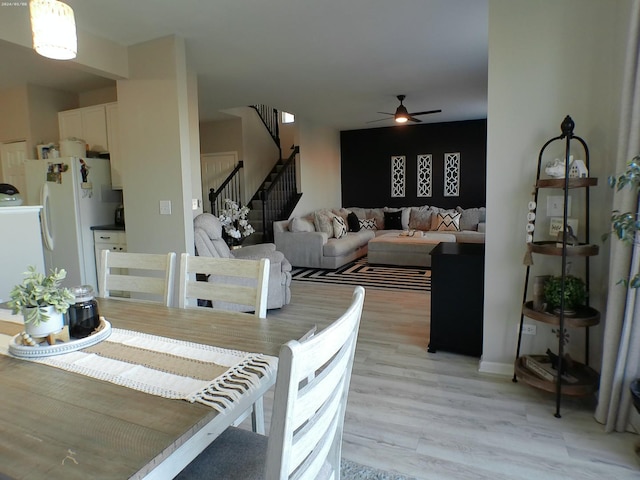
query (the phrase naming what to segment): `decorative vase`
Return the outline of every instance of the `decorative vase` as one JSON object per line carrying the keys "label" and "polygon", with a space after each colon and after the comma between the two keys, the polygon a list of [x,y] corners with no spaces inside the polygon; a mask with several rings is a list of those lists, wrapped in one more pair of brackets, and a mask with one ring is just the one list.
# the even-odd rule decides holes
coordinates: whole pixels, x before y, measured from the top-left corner
{"label": "decorative vase", "polygon": [[[34,338],[42,338],[48,336],[49,334],[58,332],[62,330],[64,326],[64,314],[56,311],[54,306],[48,306],[44,308],[49,318],[47,321],[42,321],[37,325],[32,322],[25,322],[25,332]],[[26,321],[27,316],[26,313],[22,313]],[[36,308],[35,306],[30,308]]]}

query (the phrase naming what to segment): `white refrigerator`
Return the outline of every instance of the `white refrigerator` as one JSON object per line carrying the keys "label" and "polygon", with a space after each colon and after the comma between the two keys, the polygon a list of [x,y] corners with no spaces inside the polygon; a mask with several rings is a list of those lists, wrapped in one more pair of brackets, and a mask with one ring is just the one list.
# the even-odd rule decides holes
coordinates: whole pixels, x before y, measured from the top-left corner
{"label": "white refrigerator", "polygon": [[24,206],[8,207],[0,207],[0,258],[0,303],[8,301],[10,292],[14,286],[22,282],[24,275],[30,265],[35,266],[37,271],[45,273],[44,267],[43,246],[40,240],[41,236],[40,213],[42,207],[30,206]]}
{"label": "white refrigerator", "polygon": [[97,294],[97,278],[92,227],[113,224],[115,211],[122,202],[122,193],[111,189],[110,160],[97,158],[63,157],[46,160],[29,160],[25,161],[26,205],[43,205],[41,215],[45,265],[47,272],[52,268],[64,268],[68,273],[63,285],[70,287],[78,285],[91,285]]}

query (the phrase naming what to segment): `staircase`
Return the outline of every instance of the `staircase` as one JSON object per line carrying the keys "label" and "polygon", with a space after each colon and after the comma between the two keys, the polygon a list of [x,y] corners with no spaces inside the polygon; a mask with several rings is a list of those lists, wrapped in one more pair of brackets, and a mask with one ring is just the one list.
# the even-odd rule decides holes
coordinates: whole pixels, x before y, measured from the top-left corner
{"label": "staircase", "polygon": [[288,159],[279,159],[250,202],[249,206],[251,210],[249,214],[250,223],[260,235],[254,234],[256,242],[273,242],[273,222],[288,218],[303,194],[297,192],[295,156],[299,153],[299,146],[292,146],[292,151]]}
{"label": "staircase", "polygon": [[[252,108],[256,111],[278,148],[280,158],[269,173],[248,204],[250,211],[248,219],[256,232],[246,239],[246,244],[253,244],[273,241],[273,222],[288,218],[303,194],[297,192],[297,181],[295,156],[299,153],[299,146],[292,146],[290,156],[286,159],[282,158],[282,151],[280,143],[278,118],[279,112],[275,109],[262,105],[253,105]],[[242,161],[222,184],[226,189],[220,188],[216,191],[212,188],[209,195],[212,213],[217,214],[221,200],[220,196],[224,193],[226,196],[221,198],[231,198],[239,202],[240,196],[239,191],[235,194],[229,194],[229,187],[240,184]]]}

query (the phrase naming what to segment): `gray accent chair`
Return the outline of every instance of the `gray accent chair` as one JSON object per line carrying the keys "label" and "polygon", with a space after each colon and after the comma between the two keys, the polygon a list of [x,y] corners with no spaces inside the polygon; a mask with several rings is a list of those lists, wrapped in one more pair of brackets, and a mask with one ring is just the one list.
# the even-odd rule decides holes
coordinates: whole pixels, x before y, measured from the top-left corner
{"label": "gray accent chair", "polygon": [[[267,303],[267,309],[279,308],[290,303],[291,265],[282,252],[277,251],[274,243],[266,243],[247,246],[231,251],[222,236],[222,225],[217,217],[209,213],[204,213],[197,216],[194,220],[194,239],[196,255],[212,257],[257,260],[267,258],[270,262]],[[232,304],[218,304],[214,302],[213,307],[239,311],[249,311],[246,307]],[[210,277],[209,281],[213,282],[222,280]]]}

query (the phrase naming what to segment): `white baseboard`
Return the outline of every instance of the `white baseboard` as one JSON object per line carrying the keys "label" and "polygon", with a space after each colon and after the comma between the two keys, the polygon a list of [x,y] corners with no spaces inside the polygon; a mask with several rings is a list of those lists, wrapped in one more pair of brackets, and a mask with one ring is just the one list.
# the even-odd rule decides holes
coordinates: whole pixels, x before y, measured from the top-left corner
{"label": "white baseboard", "polygon": [[492,362],[481,360],[479,366],[479,372],[484,373],[500,375],[505,376],[513,376],[514,372],[514,368],[513,363],[504,363]]}

